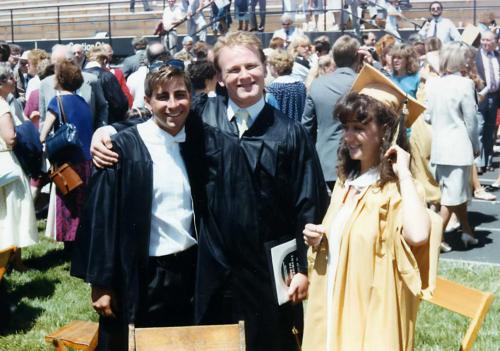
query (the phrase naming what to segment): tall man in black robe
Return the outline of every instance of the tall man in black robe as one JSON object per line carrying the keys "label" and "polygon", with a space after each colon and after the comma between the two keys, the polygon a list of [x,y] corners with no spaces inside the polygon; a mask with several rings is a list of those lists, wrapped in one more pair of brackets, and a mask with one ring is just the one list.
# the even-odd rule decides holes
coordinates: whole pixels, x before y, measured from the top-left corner
{"label": "tall man in black robe", "polygon": [[[203,217],[198,245],[199,251],[195,295],[195,321],[201,324],[224,324],[245,320],[247,350],[289,351],[297,349],[297,339],[292,331],[294,327],[300,332],[302,328],[302,306],[299,302],[307,297],[307,272],[306,249],[301,232],[307,222],[321,220],[327,205],[327,193],[320,166],[314,146],[307,133],[301,125],[264,102],[265,59],[259,39],[250,33],[238,32],[220,38],[214,49],[216,66],[222,83],[227,89],[228,97],[210,98],[203,94],[194,104],[195,111],[201,115],[204,123],[205,155],[208,177],[206,184],[207,212]],[[266,243],[279,239],[290,240],[296,238],[300,270],[291,280],[288,292],[291,302],[279,306],[274,293],[273,281],[266,254]],[[97,150],[99,145],[93,144],[94,154],[108,160],[105,148]]]}
{"label": "tall man in black robe", "polygon": [[205,222],[207,231],[200,235],[197,286],[195,294],[195,317],[198,323],[206,324],[236,322],[245,319],[248,350],[296,350],[296,341],[292,331],[294,325],[300,332],[302,325],[302,305],[289,303],[279,306],[274,293],[271,272],[267,261],[265,243],[276,240],[296,238],[300,271],[292,278],[289,291],[290,299],[295,303],[304,299],[308,291],[306,249],[302,237],[302,231],[309,218],[322,219],[327,200],[326,188],[314,146],[302,126],[273,108],[264,101],[265,58],[259,40],[252,34],[237,32],[220,39],[214,48],[214,62],[220,76],[220,81],[227,89],[228,97],[200,98],[195,107],[205,123],[206,161],[209,167],[207,190],[208,218]]}

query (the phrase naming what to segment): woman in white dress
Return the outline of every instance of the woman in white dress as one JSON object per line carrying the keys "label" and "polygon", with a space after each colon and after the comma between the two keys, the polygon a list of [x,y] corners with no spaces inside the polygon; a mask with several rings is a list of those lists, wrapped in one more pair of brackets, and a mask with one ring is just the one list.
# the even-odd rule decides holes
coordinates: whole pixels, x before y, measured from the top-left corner
{"label": "woman in white dress", "polygon": [[[37,242],[38,238],[35,213],[28,179],[21,168],[17,159],[12,150],[16,142],[15,123],[8,104],[6,100],[8,95],[12,92],[15,86],[15,82],[12,71],[8,65],[1,63],[0,68],[0,250],[14,245],[19,248],[28,246]],[[21,270],[26,267],[21,264],[20,250],[17,250],[13,266]]]}

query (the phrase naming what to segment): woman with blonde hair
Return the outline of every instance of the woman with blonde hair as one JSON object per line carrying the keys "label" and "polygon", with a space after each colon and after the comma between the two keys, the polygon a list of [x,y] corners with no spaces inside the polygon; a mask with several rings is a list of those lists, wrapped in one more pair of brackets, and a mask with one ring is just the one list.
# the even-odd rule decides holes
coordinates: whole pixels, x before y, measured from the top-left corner
{"label": "woman with blonde hair", "polygon": [[296,35],[288,47],[288,52],[294,57],[294,62],[292,71],[292,75],[296,76],[302,79],[304,82],[306,78],[312,65],[312,47],[310,39],[306,35],[300,34],[302,35]]}
{"label": "woman with blonde hair", "polygon": [[268,63],[270,68],[270,72],[275,78],[272,83],[267,86],[266,91],[275,97],[279,108],[286,116],[295,120],[300,121],[304,110],[307,91],[303,81],[299,78],[292,75],[292,70],[294,63],[294,59],[291,54],[284,50],[276,50],[269,56]]}
{"label": "woman with blonde hair", "polygon": [[320,76],[334,71],[336,67],[333,58],[329,55],[323,55],[318,58],[318,63],[314,64],[309,73],[306,79],[305,85],[307,89],[309,89],[313,80]]}

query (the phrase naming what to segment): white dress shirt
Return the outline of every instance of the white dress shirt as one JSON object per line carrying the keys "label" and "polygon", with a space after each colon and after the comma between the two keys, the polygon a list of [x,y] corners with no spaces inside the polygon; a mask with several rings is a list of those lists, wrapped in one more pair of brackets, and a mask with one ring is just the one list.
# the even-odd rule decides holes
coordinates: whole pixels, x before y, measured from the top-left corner
{"label": "white dress shirt", "polygon": [[453,41],[461,41],[461,36],[456,27],[452,21],[446,18],[438,17],[437,19],[433,18],[429,25],[422,28],[419,32],[419,34],[426,38],[432,37],[434,33],[436,25],[437,25],[436,37],[440,39],[443,44]]}
{"label": "white dress shirt", "polygon": [[193,227],[193,209],[190,186],[185,165],[180,153],[179,143],[185,142],[185,132],[183,128],[175,137],[158,127],[153,118],[137,126],[137,130],[147,149],[153,162],[153,192],[149,252],[149,256],[163,256],[183,251],[196,244],[196,240],[191,234]]}
{"label": "white dress shirt", "polygon": [[163,24],[165,30],[169,30],[172,26],[172,22],[177,22],[183,19],[185,15],[183,11],[183,8],[178,4],[174,4],[172,8],[170,6],[166,6],[164,11],[163,14],[162,20]]}
{"label": "white dress shirt", "polygon": [[144,99],[145,93],[144,86],[146,77],[149,71],[148,67],[144,66],[144,65],[139,67],[137,71],[133,72],[128,78],[126,84],[133,98],[133,108],[142,108],[145,106]]}
{"label": "white dress shirt", "polygon": [[[487,93],[491,93],[496,91],[499,89],[500,79],[500,69],[497,57],[494,54],[490,57],[487,52],[482,49],[480,50],[483,64],[486,83],[486,87],[479,94],[484,95]],[[491,91],[491,85],[492,87],[491,81],[490,64],[490,58],[493,66],[494,75],[496,78],[496,89]]]}
{"label": "white dress shirt", "polygon": [[[249,116],[248,124],[248,128],[250,128],[253,123],[260,113],[264,107],[265,105],[265,100],[263,96],[258,102],[251,106],[246,108],[241,108],[241,110],[245,110],[248,112]],[[240,107],[230,99],[228,99],[227,116],[230,122],[232,120],[238,110],[240,110]]]}

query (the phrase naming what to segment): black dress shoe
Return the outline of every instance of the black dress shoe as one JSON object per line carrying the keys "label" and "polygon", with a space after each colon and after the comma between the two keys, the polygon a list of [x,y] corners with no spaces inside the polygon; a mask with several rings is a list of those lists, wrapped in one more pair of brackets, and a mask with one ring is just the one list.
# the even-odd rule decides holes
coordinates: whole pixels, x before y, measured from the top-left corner
{"label": "black dress shoe", "polygon": [[487,172],[488,171],[492,172],[495,171],[495,167],[491,166],[488,166],[487,168]]}

